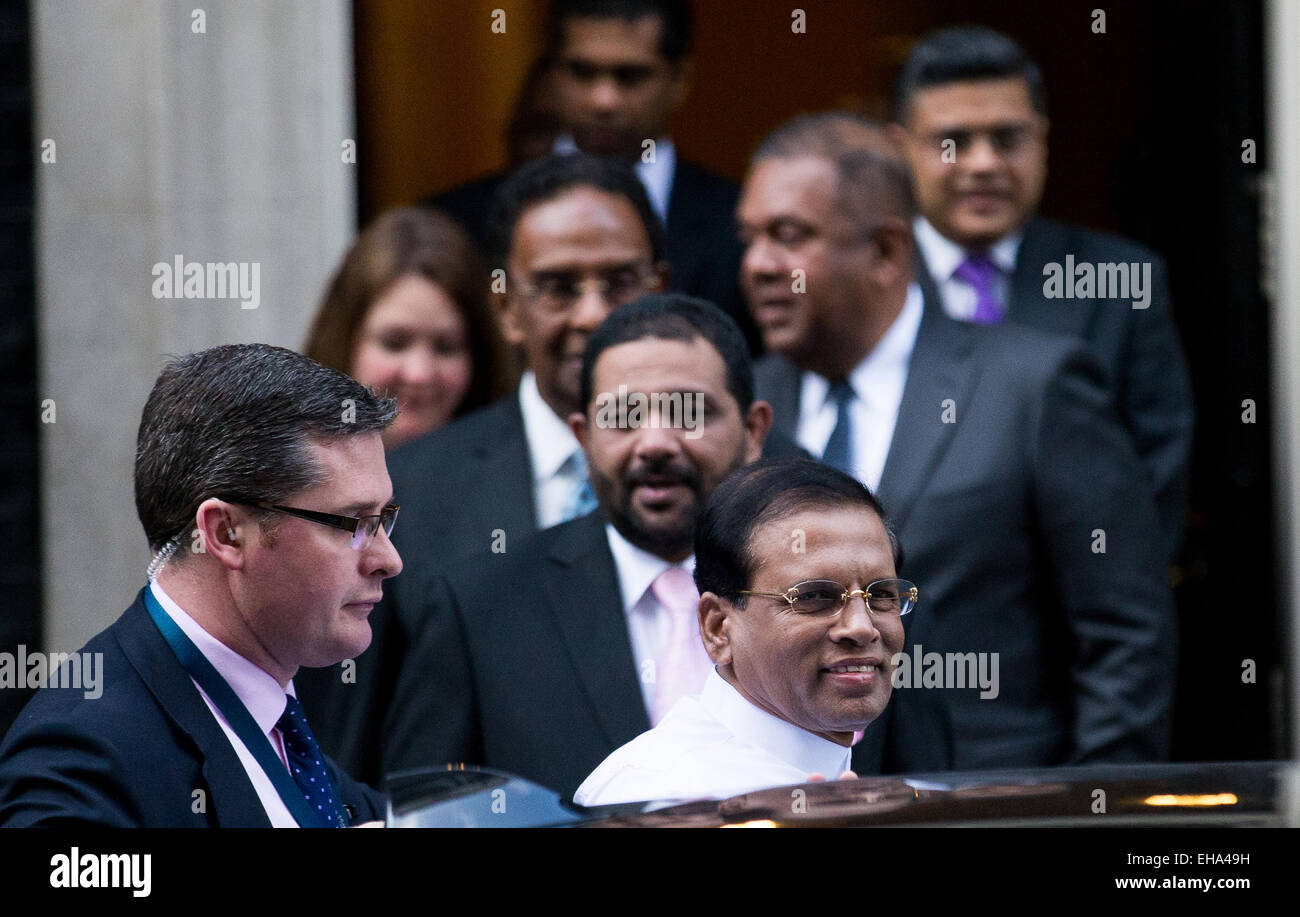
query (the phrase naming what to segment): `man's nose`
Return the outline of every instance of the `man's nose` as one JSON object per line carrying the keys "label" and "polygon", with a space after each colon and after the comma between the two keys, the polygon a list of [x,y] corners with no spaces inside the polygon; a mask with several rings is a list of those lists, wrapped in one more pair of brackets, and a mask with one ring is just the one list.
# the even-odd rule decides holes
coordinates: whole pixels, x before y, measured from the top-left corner
{"label": "man's nose", "polygon": [[968,170],[978,172],[988,171],[998,168],[1001,164],[1001,156],[995,147],[991,138],[987,134],[979,133],[973,138],[965,156],[965,165]]}
{"label": "man's nose", "polygon": [[830,637],[834,640],[849,640],[860,645],[865,645],[879,640],[880,636],[873,614],[867,606],[865,596],[859,593],[850,596],[844,607],[834,621],[830,630]]}
{"label": "man's nose", "polygon": [[675,426],[676,419],[666,413],[662,415],[653,412],[645,418],[645,423],[633,433],[636,437],[635,451],[638,456],[645,459],[661,459],[682,453],[682,431]]}
{"label": "man's nose", "polygon": [[616,111],[622,106],[622,93],[615,80],[611,75],[594,80],[588,94],[588,99],[592,108],[596,111],[604,113]]}
{"label": "man's nose", "polygon": [[613,309],[598,283],[592,282],[583,285],[570,311],[570,326],[576,330],[593,331]]}
{"label": "man's nose", "polygon": [[397,575],[403,570],[403,563],[395,546],[382,526],[376,532],[372,543],[364,552],[365,572],[367,576],[379,573],[386,579]]}
{"label": "man's nose", "polygon": [[783,261],[779,256],[775,246],[765,237],[760,236],[751,241],[744,251],[741,266],[743,277],[753,280],[769,279],[781,273]]}

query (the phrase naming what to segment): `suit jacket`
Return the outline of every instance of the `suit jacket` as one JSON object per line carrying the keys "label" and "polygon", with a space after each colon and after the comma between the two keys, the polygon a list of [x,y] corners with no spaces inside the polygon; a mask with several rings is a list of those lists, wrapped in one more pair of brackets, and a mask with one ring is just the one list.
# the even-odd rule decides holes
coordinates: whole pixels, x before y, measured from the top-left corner
{"label": "suit jacket", "polygon": [[[494,560],[537,529],[531,460],[517,392],[391,452],[387,460],[396,500],[402,507],[392,538],[404,561],[404,573],[387,585],[385,599],[371,611],[372,643],[346,673],[338,666],[300,672],[294,683],[322,747],[355,777],[377,786],[382,782],[383,745],[388,741],[385,720],[393,710],[395,683],[420,624],[424,597],[422,581],[432,572],[444,570],[450,565]],[[790,438],[777,432],[765,443],[764,455],[804,454]]]}
{"label": "suit jacket", "polygon": [[[670,289],[712,301],[734,318],[744,332],[754,353],[762,352],[761,337],[739,289],[739,268],[743,253],[735,229],[734,215],[740,188],[734,183],[678,156],[669,197],[667,221],[667,257],[672,269]],[[425,205],[442,210],[458,220],[485,251],[489,243],[489,216],[496,191],[509,172],[491,174],[425,200]]]}
{"label": "suit jacket", "polygon": [[[1194,409],[1188,372],[1171,313],[1166,263],[1150,249],[1125,239],[1037,217],[1027,224],[1011,279],[1007,318],[1019,324],[1083,340],[1105,371],[1121,422],[1127,429],[1151,482],[1168,558],[1172,560],[1180,546],[1187,506],[1189,466],[1194,424]],[[1063,265],[1067,253],[1078,263],[1151,263],[1150,303],[1146,309],[1135,309],[1129,299],[1048,299],[1044,294],[1044,265],[1053,262]],[[938,297],[934,282],[922,257],[918,259],[918,274],[931,297]]]}
{"label": "suit jacket", "polygon": [[[1071,340],[1011,324],[981,326],[949,320],[931,297],[923,315],[878,492],[905,551],[903,572],[920,587],[920,602],[907,624],[907,653],[998,653],[999,694],[981,701],[978,689],[898,688],[891,703],[894,724],[910,728],[935,696],[949,709],[956,739],[954,766],[958,769],[1164,759],[1167,755],[1174,662],[1174,623],[1154,505],[1129,437],[1117,421],[1096,362]],[[801,375],[789,361],[773,356],[759,363],[758,393],[772,403],[777,423],[795,429]]]}
{"label": "suit jacket", "polygon": [[[141,593],[122,617],[84,646],[82,653],[102,653],[102,696],[89,700],[81,689],[43,687],[21,713],[0,745],[0,826],[56,826],[101,825],[120,827],[270,827],[269,819],[231,743],[148,614]],[[383,820],[387,804],[381,795],[354,781],[326,759],[344,803],[355,807],[358,821]],[[196,812],[195,790],[204,791],[202,811]]]}

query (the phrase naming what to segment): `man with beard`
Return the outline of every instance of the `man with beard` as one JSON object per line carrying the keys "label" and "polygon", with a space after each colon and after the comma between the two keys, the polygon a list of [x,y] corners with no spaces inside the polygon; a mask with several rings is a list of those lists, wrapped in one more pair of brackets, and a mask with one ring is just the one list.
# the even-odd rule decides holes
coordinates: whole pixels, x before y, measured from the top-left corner
{"label": "man with beard", "polygon": [[674,293],[646,296],[612,313],[591,336],[583,356],[581,384],[583,410],[568,420],[583,448],[600,511],[555,527],[447,575],[424,577],[410,593],[423,595],[422,626],[399,676],[385,746],[385,772],[454,762],[497,767],[568,794],[611,752],[658,722],[678,698],[699,693],[712,667],[695,621],[699,598],[692,581],[694,524],[712,491],[729,473],[759,458],[770,425],[771,407],[754,399],[752,369],[743,335],[730,317],[706,302]]}

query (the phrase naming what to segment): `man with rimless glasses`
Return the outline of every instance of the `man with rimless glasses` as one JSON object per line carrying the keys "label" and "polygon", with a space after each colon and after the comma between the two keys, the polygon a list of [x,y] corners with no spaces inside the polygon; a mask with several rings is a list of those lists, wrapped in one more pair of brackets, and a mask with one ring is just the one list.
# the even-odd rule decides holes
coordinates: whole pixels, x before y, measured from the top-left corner
{"label": "man with rimless glasses", "polygon": [[901,553],[877,500],[860,482],[832,467],[803,458],[765,459],[738,471],[715,490],[697,524],[695,536],[695,580],[701,594],[698,612],[700,635],[715,666],[699,696],[682,698],[658,725],[615,751],[587,778],[574,797],[577,804],[600,805],[634,801],[715,798],[827,777],[850,776],[850,753],[854,742],[890,701],[893,660],[903,647],[905,619],[918,602],[918,587],[897,576]]}
{"label": "man with rimless glasses", "polygon": [[368,615],[382,596],[382,582],[402,571],[402,562],[389,539],[397,514],[380,435],[397,414],[394,400],[381,400],[353,380],[289,350],[254,344],[217,347],[176,359],[164,369],[146,402],[138,434],[134,481],[137,511],[153,554],[147,583],[121,617],[82,650],[102,656],[103,696],[47,686],[37,693],[0,744],[0,826],[340,827],[384,818],[385,802],[378,793],[352,780],[320,751],[293,686],[299,667],[326,666],[361,653],[372,640]]}

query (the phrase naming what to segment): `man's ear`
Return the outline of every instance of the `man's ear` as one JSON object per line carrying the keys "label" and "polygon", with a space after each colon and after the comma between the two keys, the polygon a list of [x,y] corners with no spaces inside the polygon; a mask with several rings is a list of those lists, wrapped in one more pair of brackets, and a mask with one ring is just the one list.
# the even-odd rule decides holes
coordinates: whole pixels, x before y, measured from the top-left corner
{"label": "man's ear", "polygon": [[229,570],[243,569],[245,558],[244,551],[251,524],[233,505],[217,499],[209,498],[201,503],[196,511],[195,522],[200,538],[196,541],[192,539],[189,545],[182,544],[181,550],[190,550],[197,553],[199,548],[217,560]]}
{"label": "man's ear", "polygon": [[574,412],[566,419],[569,427],[585,453],[588,443],[588,437],[589,429],[586,415],[581,412]]}
{"label": "man's ear", "polygon": [[885,217],[873,231],[871,238],[877,254],[871,262],[872,277],[879,286],[894,287],[902,278],[910,281],[913,271],[913,243],[911,227],[900,217]]}
{"label": "man's ear", "polygon": [[519,298],[504,292],[491,292],[490,299],[492,306],[497,315],[502,335],[506,342],[513,347],[520,347],[526,341],[526,333],[520,321],[519,308]]}
{"label": "man's ear", "polygon": [[764,444],[769,433],[773,422],[773,410],[768,402],[760,400],[752,402],[745,416],[746,437],[745,460],[747,464],[757,461],[761,457]]}
{"label": "man's ear", "polygon": [[668,291],[671,281],[671,267],[668,261],[660,261],[654,265],[653,271],[655,275],[658,285],[652,292],[662,293]]}
{"label": "man's ear", "polygon": [[729,665],[732,659],[729,635],[729,616],[732,610],[731,605],[712,592],[706,592],[701,595],[698,608],[699,628],[706,650],[716,665]]}

